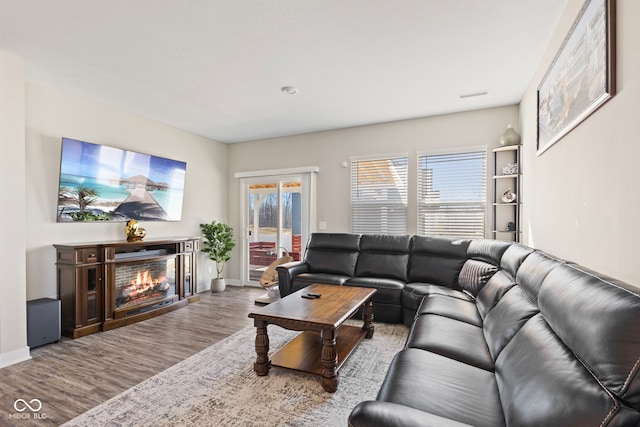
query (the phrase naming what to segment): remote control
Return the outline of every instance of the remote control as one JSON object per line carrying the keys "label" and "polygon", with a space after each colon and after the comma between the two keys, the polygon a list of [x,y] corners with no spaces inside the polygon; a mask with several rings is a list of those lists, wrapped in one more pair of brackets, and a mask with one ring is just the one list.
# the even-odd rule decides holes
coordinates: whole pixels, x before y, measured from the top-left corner
{"label": "remote control", "polygon": [[302,298],[311,299],[315,299],[318,297],[311,296],[307,294],[302,294],[301,296]]}
{"label": "remote control", "polygon": [[320,298],[321,296],[321,294],[315,293],[307,293],[306,295],[310,296],[314,298]]}

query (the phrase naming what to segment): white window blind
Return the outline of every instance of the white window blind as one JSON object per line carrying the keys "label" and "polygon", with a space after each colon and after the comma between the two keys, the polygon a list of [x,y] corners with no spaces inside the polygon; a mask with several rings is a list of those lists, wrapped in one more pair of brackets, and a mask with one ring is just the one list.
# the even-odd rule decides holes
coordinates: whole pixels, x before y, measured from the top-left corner
{"label": "white window blind", "polygon": [[418,234],[423,235],[448,236],[466,238],[485,238],[486,197],[486,150],[434,155],[419,155],[418,160]]}
{"label": "white window blind", "polygon": [[351,231],[355,233],[396,234],[407,234],[407,156],[381,159],[351,161]]}

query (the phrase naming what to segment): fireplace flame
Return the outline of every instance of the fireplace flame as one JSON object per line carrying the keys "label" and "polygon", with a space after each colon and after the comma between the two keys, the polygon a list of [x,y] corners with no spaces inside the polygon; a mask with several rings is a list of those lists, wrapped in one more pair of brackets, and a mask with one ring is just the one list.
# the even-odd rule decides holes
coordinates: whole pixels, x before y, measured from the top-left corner
{"label": "fireplace flame", "polygon": [[136,277],[129,284],[124,286],[120,291],[118,298],[118,302],[126,302],[134,300],[138,298],[147,297],[159,293],[169,292],[170,286],[167,281],[166,276],[162,275],[156,278],[155,279],[148,270],[137,272]]}
{"label": "fireplace flame", "polygon": [[142,287],[151,285],[155,285],[162,282],[166,281],[166,277],[162,276],[156,279],[154,279],[149,271],[145,270],[137,273],[136,279],[131,282],[131,284],[140,287]]}

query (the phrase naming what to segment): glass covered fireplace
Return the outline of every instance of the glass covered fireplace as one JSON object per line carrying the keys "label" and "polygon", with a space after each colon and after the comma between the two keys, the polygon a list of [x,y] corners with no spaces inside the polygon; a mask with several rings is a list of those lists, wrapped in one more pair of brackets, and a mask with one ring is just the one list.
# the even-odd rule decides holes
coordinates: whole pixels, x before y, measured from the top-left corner
{"label": "glass covered fireplace", "polygon": [[124,310],[129,311],[133,308],[153,306],[168,300],[172,300],[176,293],[176,257],[169,258],[117,263],[115,269],[115,283],[114,294],[116,311]]}

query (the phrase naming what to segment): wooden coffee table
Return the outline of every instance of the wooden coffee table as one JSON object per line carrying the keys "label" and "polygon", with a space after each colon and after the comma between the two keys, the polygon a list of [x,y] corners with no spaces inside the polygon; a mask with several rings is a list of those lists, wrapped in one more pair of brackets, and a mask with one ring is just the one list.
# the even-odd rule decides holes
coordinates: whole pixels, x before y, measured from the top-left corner
{"label": "wooden coffee table", "polygon": [[[275,366],[320,375],[323,388],[329,392],[336,392],[338,384],[338,371],[364,336],[371,338],[374,332],[373,319],[373,308],[371,299],[376,289],[345,286],[315,284],[291,294],[265,307],[254,310],[249,315],[254,321],[257,332],[255,343],[257,358],[253,368],[259,376],[267,375],[271,366]],[[289,330],[304,331],[276,353],[268,360],[269,340],[267,329],[268,324],[276,325]],[[362,327],[344,325],[343,322],[351,317],[361,306],[364,306],[363,319],[364,323]],[[306,299],[301,296],[309,292],[320,294],[320,299]]]}

